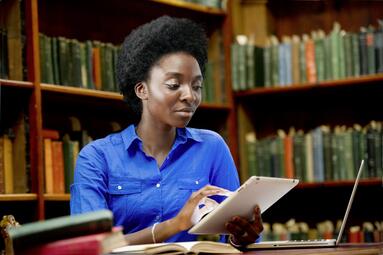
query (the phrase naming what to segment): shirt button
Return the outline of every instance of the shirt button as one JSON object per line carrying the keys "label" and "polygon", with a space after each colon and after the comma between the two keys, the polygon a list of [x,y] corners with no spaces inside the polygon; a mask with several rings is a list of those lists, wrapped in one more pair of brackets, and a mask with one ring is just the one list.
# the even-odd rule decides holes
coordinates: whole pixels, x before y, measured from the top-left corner
{"label": "shirt button", "polygon": [[122,188],[122,186],[118,185],[117,188],[119,190],[123,189]]}
{"label": "shirt button", "polygon": [[158,189],[160,187],[160,183],[157,183],[156,186]]}
{"label": "shirt button", "polygon": [[198,180],[194,182],[196,183],[194,184],[197,184],[198,186],[199,182]]}

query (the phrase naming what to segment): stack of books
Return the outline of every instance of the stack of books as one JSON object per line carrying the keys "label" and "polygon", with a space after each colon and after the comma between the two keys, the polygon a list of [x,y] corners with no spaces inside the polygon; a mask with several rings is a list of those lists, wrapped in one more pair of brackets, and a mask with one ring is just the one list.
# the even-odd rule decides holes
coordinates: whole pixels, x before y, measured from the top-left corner
{"label": "stack of books", "polygon": [[96,255],[108,253],[118,247],[127,245],[122,231],[122,227],[113,227],[113,215],[111,211],[107,210],[98,211],[71,216],[65,216],[38,222],[29,223],[13,228],[9,230],[9,237],[6,241],[6,254],[41,255],[62,255],[81,254]]}

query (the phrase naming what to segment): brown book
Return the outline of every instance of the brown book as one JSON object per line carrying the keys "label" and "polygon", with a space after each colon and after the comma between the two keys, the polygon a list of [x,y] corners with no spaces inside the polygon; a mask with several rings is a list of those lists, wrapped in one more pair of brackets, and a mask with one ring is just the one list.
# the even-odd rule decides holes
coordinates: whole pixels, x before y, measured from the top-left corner
{"label": "brown book", "polygon": [[49,138],[45,138],[44,141],[44,167],[45,187],[45,193],[51,194],[54,193],[53,169],[53,165],[52,148],[52,140]]}
{"label": "brown book", "polygon": [[21,28],[22,24],[21,17],[21,10],[20,1],[4,1],[5,8],[5,17],[7,29],[8,37],[7,35],[8,55],[8,61],[9,79],[14,80],[23,80],[23,68],[22,63],[23,59],[22,54],[22,39]]}
{"label": "brown book", "polygon": [[5,181],[4,170],[5,172],[4,165],[4,140],[3,136],[0,136],[0,194],[4,194],[5,193],[5,189],[4,184],[5,186]]}
{"label": "brown book", "polygon": [[26,125],[24,117],[25,117],[23,112],[20,112],[18,119],[16,123],[13,128],[13,131],[15,135],[13,142],[13,155],[15,155],[13,158],[13,181],[14,193],[27,193],[29,190],[28,183],[26,155],[27,144],[26,137]]}
{"label": "brown book", "polygon": [[63,149],[63,145],[61,141],[52,141],[52,159],[53,179],[53,192],[56,194],[65,194],[64,168]]}
{"label": "brown book", "polygon": [[292,62],[292,80],[295,85],[300,83],[300,72],[299,61],[300,57],[299,55],[300,39],[297,35],[293,35],[292,40],[292,50],[291,54]]}
{"label": "brown book", "polygon": [[284,139],[283,141],[284,145],[284,151],[285,151],[284,155],[285,173],[285,177],[288,178],[294,178],[294,174],[293,157],[293,140],[291,136],[289,135],[287,135]]}
{"label": "brown book", "polygon": [[11,139],[7,136],[9,135],[4,135],[3,138],[3,145],[4,151],[3,149],[4,155],[3,153],[4,162],[3,160],[4,166],[4,175],[5,179],[4,186],[5,192],[6,194],[10,194],[14,193],[13,176],[14,169],[13,168],[13,161],[12,157],[13,149],[13,145]]}
{"label": "brown book", "polygon": [[101,72],[101,63],[100,48],[95,48],[97,47],[93,48],[93,78],[95,86],[95,87],[97,90],[101,90],[102,89]]}

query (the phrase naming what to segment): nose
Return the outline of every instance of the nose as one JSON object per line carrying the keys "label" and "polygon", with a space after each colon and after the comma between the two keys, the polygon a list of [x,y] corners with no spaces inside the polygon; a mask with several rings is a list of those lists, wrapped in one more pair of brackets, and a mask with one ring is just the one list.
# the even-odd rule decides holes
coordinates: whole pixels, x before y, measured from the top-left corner
{"label": "nose", "polygon": [[189,103],[192,103],[195,99],[194,91],[193,90],[191,85],[184,85],[183,87],[182,85],[181,95],[180,99],[182,100],[180,101],[185,101]]}

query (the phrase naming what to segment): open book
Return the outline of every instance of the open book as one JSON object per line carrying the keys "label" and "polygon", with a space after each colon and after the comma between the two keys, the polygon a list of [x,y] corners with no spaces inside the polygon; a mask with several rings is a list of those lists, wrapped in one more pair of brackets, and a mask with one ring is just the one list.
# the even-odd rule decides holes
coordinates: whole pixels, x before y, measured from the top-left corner
{"label": "open book", "polygon": [[191,253],[195,254],[202,253],[242,253],[230,245],[229,244],[209,241],[195,241],[193,242],[187,242],[165,243],[152,244],[134,245],[130,245],[118,248],[112,251],[113,254],[120,253],[127,253],[156,254],[184,254]]}

